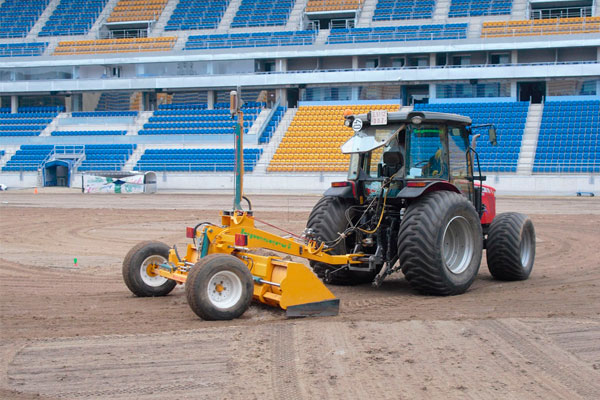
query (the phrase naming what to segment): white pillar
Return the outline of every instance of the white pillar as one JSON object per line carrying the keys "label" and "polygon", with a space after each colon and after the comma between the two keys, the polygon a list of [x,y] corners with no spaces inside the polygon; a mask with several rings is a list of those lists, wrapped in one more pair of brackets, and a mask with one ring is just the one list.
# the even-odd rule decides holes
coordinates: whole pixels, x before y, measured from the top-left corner
{"label": "white pillar", "polygon": [[517,64],[518,62],[518,51],[516,50],[512,50],[511,53],[511,58],[510,62],[513,64]]}
{"label": "white pillar", "polygon": [[514,99],[517,99],[518,94],[517,87],[517,82],[515,81],[511,81],[510,84],[510,97]]}
{"label": "white pillar", "polygon": [[431,83],[429,85],[429,98],[430,100],[435,99],[437,98],[436,85],[437,84]]}
{"label": "white pillar", "polygon": [[358,56],[352,56],[352,69],[358,69],[359,65]]}
{"label": "white pillar", "polygon": [[436,55],[435,53],[431,53],[429,59],[429,66],[435,66],[436,62]]}
{"label": "white pillar", "polygon": [[215,91],[213,90],[208,90],[207,93],[207,106],[209,110],[210,110],[214,109],[215,97]]}
{"label": "white pillar", "polygon": [[11,113],[17,113],[18,111],[18,96],[16,95],[12,95],[11,98]]}

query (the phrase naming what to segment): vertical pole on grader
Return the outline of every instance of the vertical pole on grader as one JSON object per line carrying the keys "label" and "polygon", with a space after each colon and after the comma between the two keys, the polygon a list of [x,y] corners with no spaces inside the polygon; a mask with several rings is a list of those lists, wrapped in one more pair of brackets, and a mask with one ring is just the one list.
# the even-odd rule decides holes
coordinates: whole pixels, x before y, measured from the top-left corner
{"label": "vertical pole on grader", "polygon": [[235,153],[235,175],[234,192],[235,190],[233,208],[235,210],[242,210],[241,203],[243,192],[243,177],[244,169],[243,146],[243,113],[241,110],[241,104],[240,91],[238,87],[237,91],[233,90],[230,94],[230,112],[233,119],[237,115],[237,120],[234,131],[235,135],[234,141]]}

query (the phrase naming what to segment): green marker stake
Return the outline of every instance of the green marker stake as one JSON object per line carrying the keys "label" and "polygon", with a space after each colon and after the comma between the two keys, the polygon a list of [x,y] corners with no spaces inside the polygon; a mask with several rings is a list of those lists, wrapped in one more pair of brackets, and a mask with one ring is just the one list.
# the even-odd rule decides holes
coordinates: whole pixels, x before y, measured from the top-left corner
{"label": "green marker stake", "polygon": [[74,265],[77,266],[78,266],[78,259],[76,258],[74,258]]}

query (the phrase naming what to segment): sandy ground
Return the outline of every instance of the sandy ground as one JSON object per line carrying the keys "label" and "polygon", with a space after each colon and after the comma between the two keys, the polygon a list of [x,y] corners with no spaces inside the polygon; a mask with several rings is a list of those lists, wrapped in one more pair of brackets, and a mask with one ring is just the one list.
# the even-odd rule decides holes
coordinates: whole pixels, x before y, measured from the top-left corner
{"label": "sandy ground", "polygon": [[[0,398],[5,399],[322,399],[437,399],[600,399],[600,201],[595,198],[498,198],[498,211],[516,210],[532,215],[537,231],[537,256],[533,273],[529,281],[509,283],[492,280],[484,261],[476,281],[466,294],[452,297],[426,297],[413,292],[400,273],[387,279],[379,290],[366,285],[353,287],[329,287],[341,300],[341,313],[335,317],[287,320],[282,311],[255,304],[240,319],[226,322],[200,321],[188,307],[182,288],[163,298],[137,298],[131,295],[120,278],[123,255],[137,242],[152,239],[185,246],[185,227],[206,220],[217,222],[219,209],[230,207],[231,196],[191,194],[125,195],[86,195],[61,191],[23,191],[0,193]],[[317,196],[252,196],[257,217],[300,233]]]}

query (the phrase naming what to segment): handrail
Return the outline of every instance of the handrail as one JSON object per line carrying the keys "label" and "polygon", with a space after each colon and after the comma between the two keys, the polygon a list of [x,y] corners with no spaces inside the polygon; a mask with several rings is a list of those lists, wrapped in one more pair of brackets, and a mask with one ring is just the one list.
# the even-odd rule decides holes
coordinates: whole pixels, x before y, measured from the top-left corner
{"label": "handrail", "polygon": [[268,126],[270,121],[272,120],[273,116],[277,110],[281,103],[281,99],[279,97],[276,102],[273,106],[269,114],[265,120],[258,133],[256,137],[260,139],[260,138]]}

